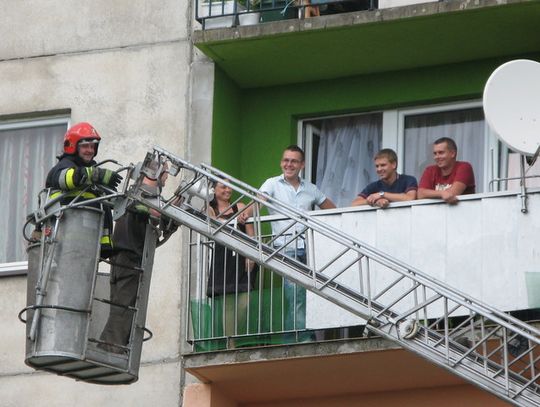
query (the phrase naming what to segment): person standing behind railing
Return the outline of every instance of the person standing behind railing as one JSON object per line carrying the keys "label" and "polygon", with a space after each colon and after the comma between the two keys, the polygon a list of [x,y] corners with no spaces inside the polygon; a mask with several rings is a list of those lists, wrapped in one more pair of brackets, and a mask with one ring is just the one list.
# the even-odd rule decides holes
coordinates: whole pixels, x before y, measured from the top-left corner
{"label": "person standing behind railing", "polygon": [[[315,206],[325,209],[336,208],[335,204],[328,198],[313,184],[300,178],[299,174],[305,166],[305,158],[303,150],[296,145],[291,145],[284,150],[280,164],[282,175],[267,179],[260,188],[260,191],[268,195],[300,210],[309,211]],[[306,302],[306,293],[305,289],[284,278],[284,299],[285,303],[284,318],[284,330],[298,330],[305,329],[306,312],[305,308]],[[306,264],[306,255],[303,235],[300,236],[284,250],[284,254],[294,258]],[[274,237],[289,227],[291,220],[272,222],[272,230]],[[281,236],[275,240],[274,244],[276,248],[282,247],[290,236]],[[295,233],[297,229],[293,228],[285,233]],[[245,217],[249,216],[250,212],[246,211]],[[302,225],[296,225],[299,229]],[[268,210],[272,214],[273,210]]]}
{"label": "person standing behind railing", "polygon": [[412,176],[397,173],[397,154],[391,149],[382,149],[374,156],[374,163],[379,180],[368,184],[358,195],[353,201],[351,206],[369,205],[373,207],[386,208],[392,202],[399,202],[415,200],[417,195],[417,180]]}
{"label": "person standing behind railing", "polygon": [[[243,320],[249,326],[247,311],[250,291],[253,290],[257,272],[257,268],[254,262],[214,241],[213,257],[207,285],[207,295],[212,301],[223,301],[223,316],[224,334],[228,336],[237,335],[239,331],[244,331]],[[210,203],[208,211],[209,216],[222,222],[226,222],[246,206],[242,203],[231,205],[232,188],[218,182],[214,187],[214,197]],[[254,235],[253,225],[238,223],[238,229],[250,236]],[[242,320],[242,325],[237,324]]]}
{"label": "person standing behind railing", "polygon": [[453,139],[447,137],[443,137],[433,142],[433,157],[436,164],[427,167],[424,171],[419,184],[418,195],[418,199],[424,199],[428,198],[437,199],[441,199],[450,204],[457,204],[458,200],[457,196],[467,194],[475,194],[475,182],[473,169],[470,163],[463,161],[457,161],[457,145]]}

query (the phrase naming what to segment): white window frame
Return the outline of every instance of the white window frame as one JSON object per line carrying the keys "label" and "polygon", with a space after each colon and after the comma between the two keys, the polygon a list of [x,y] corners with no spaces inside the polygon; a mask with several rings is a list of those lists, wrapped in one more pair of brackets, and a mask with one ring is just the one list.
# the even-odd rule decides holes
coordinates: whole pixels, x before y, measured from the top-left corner
{"label": "white window frame", "polygon": [[308,181],[312,183],[312,169],[313,163],[311,158],[313,151],[313,134],[320,135],[320,129],[308,123],[304,127],[304,132],[301,131],[302,136],[300,140],[298,141],[298,145],[304,147],[305,161],[305,167],[301,176]]}
{"label": "white window frame", "polygon": [[[15,130],[27,128],[65,124],[67,129],[70,125],[70,118],[67,116],[55,116],[57,117],[45,118],[41,118],[22,120],[0,122],[0,131],[9,130]],[[0,277],[4,277],[16,275],[23,275],[27,274],[28,268],[28,261],[21,261],[19,262],[0,263]]]}
{"label": "white window frame", "polygon": [[[406,116],[411,115],[435,113],[476,108],[482,108],[482,100],[475,100],[464,102],[457,102],[419,106],[397,109],[382,110],[382,146],[393,149],[398,154],[398,172],[403,172],[404,152],[404,126]],[[498,158],[501,147],[497,137],[485,121],[484,128],[484,179],[479,181],[483,187],[484,192],[488,192],[490,179],[498,178],[499,170],[505,170],[508,150],[503,147],[500,163]],[[306,180],[311,181],[311,155],[312,149],[310,133],[313,129],[308,129],[310,121],[330,119],[337,117],[342,117],[376,113],[381,113],[381,110],[339,115],[315,117],[298,120],[298,135],[297,139],[298,145],[304,147],[306,155],[306,161],[305,176]]]}
{"label": "white window frame", "polygon": [[[404,161],[404,128],[406,116],[412,115],[436,113],[484,107],[481,100],[474,100],[476,101],[450,103],[402,109],[397,110],[397,138],[396,143],[399,162],[398,167],[398,171],[403,172],[402,164]],[[488,184],[491,179],[496,178],[499,170],[499,159],[492,160],[492,157],[498,157],[499,151],[499,143],[495,135],[491,130],[484,119],[484,180],[477,180],[482,183],[484,193],[488,191]],[[383,143],[385,142],[383,132]]]}
{"label": "white window frame", "polygon": [[311,160],[313,149],[312,138],[312,134],[320,134],[320,130],[308,123],[308,122],[338,118],[374,114],[383,114],[382,142],[384,142],[384,116],[385,112],[380,110],[373,111],[368,111],[355,113],[341,114],[307,118],[299,120],[297,124],[297,145],[303,148],[305,156],[305,167],[300,176],[306,180],[306,181],[313,182],[311,175],[312,171],[312,164]]}

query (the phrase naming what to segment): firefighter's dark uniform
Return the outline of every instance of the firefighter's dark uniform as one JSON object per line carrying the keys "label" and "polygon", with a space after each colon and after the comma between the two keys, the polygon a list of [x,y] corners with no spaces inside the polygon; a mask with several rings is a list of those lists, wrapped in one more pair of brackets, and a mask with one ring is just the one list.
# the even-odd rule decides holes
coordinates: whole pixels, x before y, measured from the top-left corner
{"label": "firefighter's dark uniform", "polygon": [[[92,173],[95,169],[91,167],[97,163],[93,160],[87,164],[77,155],[64,154],[59,158],[59,162],[49,171],[46,181],[46,187],[52,189],[51,198],[55,198],[62,193],[66,193],[64,198],[61,200],[61,204],[65,205],[70,203],[74,198],[80,194],[82,189],[92,184]],[[110,234],[112,229],[112,214],[110,208],[106,206],[102,206],[104,213],[104,224],[103,231],[100,242],[101,244],[101,256],[105,258],[109,257],[111,253],[113,245]],[[98,196],[95,190],[88,190],[82,193],[80,200],[85,200],[95,198]],[[100,204],[93,204],[90,206],[100,207]]]}
{"label": "firefighter's dark uniform", "polygon": [[[129,340],[133,318],[133,312],[128,308],[135,305],[138,291],[144,247],[146,228],[150,220],[149,211],[146,206],[138,204],[130,206],[125,214],[116,221],[113,237],[115,244],[114,254],[111,258],[110,295],[111,306],[108,320],[101,335],[101,340],[114,345],[127,345]],[[112,347],[108,349],[114,352],[119,352],[121,348]]]}
{"label": "firefighter's dark uniform", "polygon": [[[107,343],[100,346],[110,351],[120,353],[123,349],[108,344],[125,346],[129,342],[134,312],[128,308],[135,306],[137,297],[144,251],[145,238],[147,225],[162,223],[160,228],[165,239],[177,230],[177,226],[164,217],[158,218],[151,217],[149,209],[145,205],[132,203],[127,209],[126,213],[117,220],[114,227],[113,240],[115,244],[114,254],[111,258],[110,295],[111,306],[108,320],[101,335],[100,340]],[[151,195],[159,193],[158,187],[146,185],[146,191]]]}

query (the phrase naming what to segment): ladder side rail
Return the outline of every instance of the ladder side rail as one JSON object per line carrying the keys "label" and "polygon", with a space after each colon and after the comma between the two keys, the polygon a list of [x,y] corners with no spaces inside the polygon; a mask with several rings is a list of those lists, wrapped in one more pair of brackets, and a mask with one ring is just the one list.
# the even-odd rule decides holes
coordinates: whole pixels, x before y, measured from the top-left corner
{"label": "ladder side rail", "polygon": [[[376,259],[377,255],[381,255],[378,250],[370,247],[350,236],[349,236],[303,212],[269,196],[265,196],[266,199],[262,200],[259,198],[264,195],[252,187],[217,169],[205,164],[201,164],[203,168],[209,170],[208,176],[215,180],[215,174],[222,178],[219,181],[236,191],[284,215],[284,219],[292,219],[314,229],[320,234],[340,243],[354,250],[362,249],[372,251],[372,254],[363,252],[360,253],[374,259],[379,263],[384,264],[383,260],[389,260],[394,263],[399,267],[405,268],[409,273],[413,273],[413,280],[417,276],[422,276],[432,283],[437,285],[441,285],[437,280],[433,279],[417,270],[408,267],[398,260],[386,255],[382,254],[383,259]],[[456,290],[451,290],[456,295],[466,298],[468,296]],[[195,166],[189,163],[189,167],[194,171],[201,171]],[[385,263],[385,265],[396,271],[404,273]],[[348,241],[348,245],[343,241],[345,237]],[[184,161],[178,158],[179,162],[184,163]],[[452,294],[448,295],[454,300]],[[240,189],[239,186],[245,189]],[[447,288],[443,286],[440,288]]]}

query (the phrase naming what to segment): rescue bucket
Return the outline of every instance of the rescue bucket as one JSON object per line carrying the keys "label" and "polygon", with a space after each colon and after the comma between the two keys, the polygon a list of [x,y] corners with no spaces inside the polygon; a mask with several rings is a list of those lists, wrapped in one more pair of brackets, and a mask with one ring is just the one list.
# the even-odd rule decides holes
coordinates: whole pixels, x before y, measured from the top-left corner
{"label": "rescue bucket", "polygon": [[49,217],[42,227],[43,236],[39,243],[31,244],[28,249],[29,263],[29,273],[27,287],[27,306],[34,307],[27,315],[27,333],[26,364],[38,368],[47,365],[52,361],[58,362],[65,358],[81,359],[85,352],[91,305],[99,254],[103,217],[103,212],[99,209],[88,207],[79,207],[63,210],[59,217]]}

